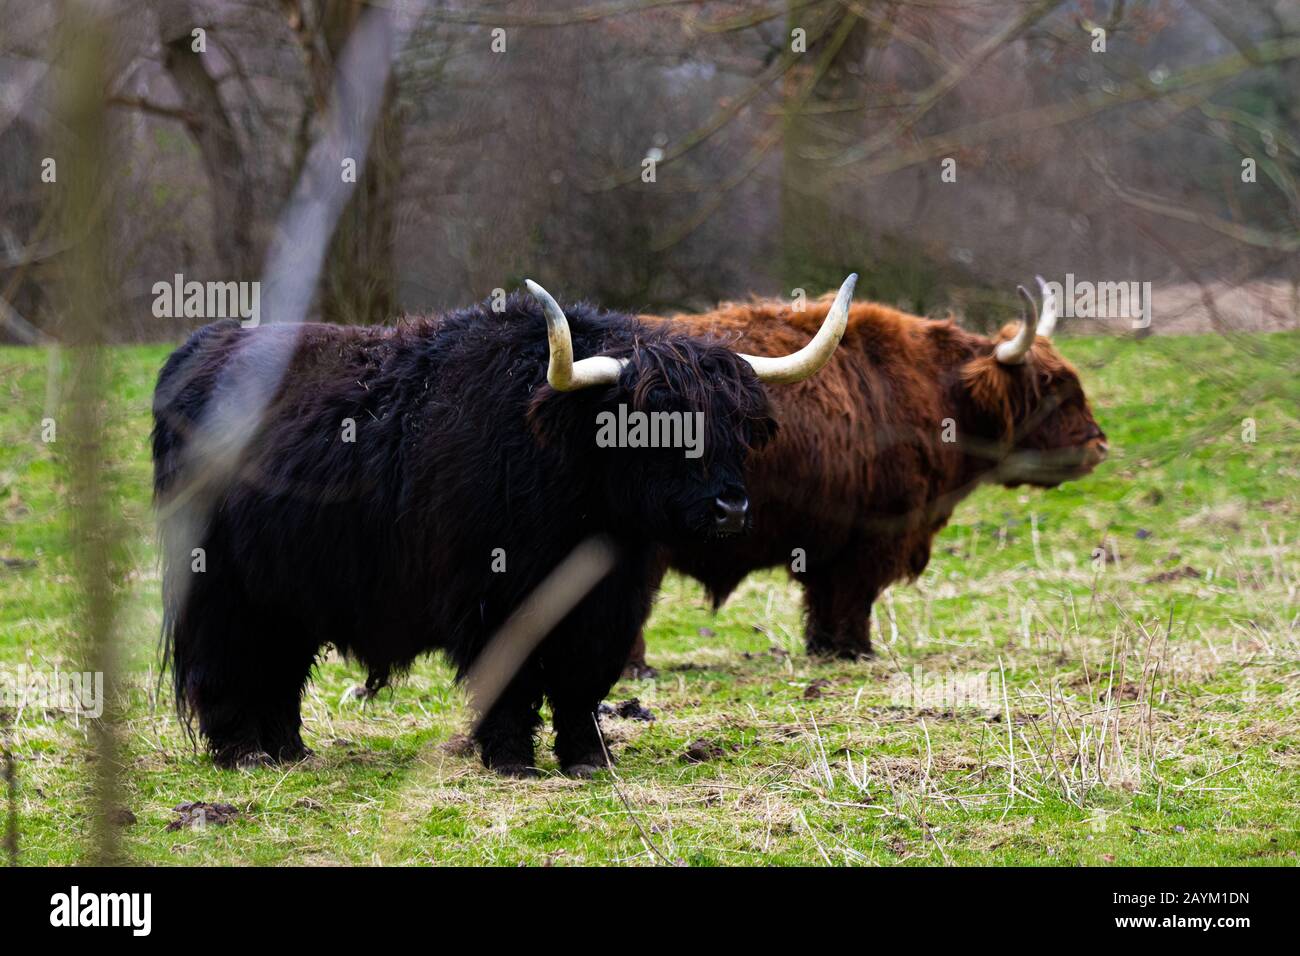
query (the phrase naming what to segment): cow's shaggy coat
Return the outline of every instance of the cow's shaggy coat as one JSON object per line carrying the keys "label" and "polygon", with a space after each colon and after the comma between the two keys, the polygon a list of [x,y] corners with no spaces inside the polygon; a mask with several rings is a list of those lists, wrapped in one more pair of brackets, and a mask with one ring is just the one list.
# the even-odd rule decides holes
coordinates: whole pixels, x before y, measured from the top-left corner
{"label": "cow's shaggy coat", "polygon": [[[852,657],[870,652],[870,611],[875,598],[891,583],[916,578],[928,564],[933,537],[948,521],[956,505],[982,481],[1049,486],[1088,473],[1105,455],[1105,437],[1092,415],[1076,372],[1046,339],[1038,338],[1023,365],[1002,365],[994,358],[994,346],[1015,333],[1010,324],[995,339],[967,332],[950,321],[931,321],[872,303],[853,305],[846,333],[829,364],[811,379],[772,392],[773,410],[781,431],[765,449],[751,458],[747,475],[754,529],[743,538],[671,549],[656,570],[656,584],[668,564],[702,581],[719,605],[751,571],[784,565],[805,588],[808,650],[816,654]],[[692,334],[713,337],[744,352],[779,353],[805,340],[826,315],[830,297],[809,303],[802,313],[777,299],[725,304],[713,312],[655,320]],[[644,668],[644,643],[640,640],[629,664],[634,671]]]}
{"label": "cow's shaggy coat", "polygon": [[[617,548],[616,566],[541,643],[475,730],[485,764],[507,773],[529,773],[543,697],[551,703],[559,762],[571,770],[603,764],[602,746],[592,715],[616,678],[653,599],[651,567],[660,542],[684,543],[711,535],[716,498],[743,494],[743,460],[749,448],[763,444],[772,429],[766,393],[747,363],[727,348],[695,340],[681,331],[579,306],[568,312],[576,354],[629,357],[617,384],[559,394],[546,384],[547,332],[540,310],[531,300],[512,296],[500,314],[484,306],[391,328],[269,327],[248,331],[229,321],[202,328],[168,359],[160,375],[154,402],[155,493],[164,544],[164,640],[181,715],[193,719],[218,764],[301,757],[300,699],[317,655],[329,644],[367,666],[376,685],[426,651],[443,649],[463,675],[501,624],[576,545],[594,535],[607,535]],[[213,487],[188,449],[225,372],[259,373],[286,336],[297,338],[285,376],[232,481]],[[678,449],[597,449],[596,415],[622,403],[640,411],[704,412],[704,456],[692,461]],[[203,548],[205,569],[194,572],[194,548]],[[348,419],[355,421],[355,442],[344,441]],[[494,553],[505,557],[506,571],[493,571]]]}

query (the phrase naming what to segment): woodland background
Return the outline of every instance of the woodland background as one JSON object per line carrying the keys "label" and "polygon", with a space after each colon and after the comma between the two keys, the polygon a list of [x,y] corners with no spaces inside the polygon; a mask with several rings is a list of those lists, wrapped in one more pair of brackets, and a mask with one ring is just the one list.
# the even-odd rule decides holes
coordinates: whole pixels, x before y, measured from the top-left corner
{"label": "woodland background", "polygon": [[[863,274],[858,294],[929,315],[951,310],[981,328],[1017,312],[1013,286],[1035,275],[1156,284],[1156,331],[1295,326],[1300,242],[1300,5],[1293,0],[771,0],[743,3],[694,0],[561,0],[547,3],[433,0],[425,5],[388,81],[364,173],[333,237],[314,312],[331,322],[371,322],[469,303],[533,274],[565,298],[588,297],[608,307],[663,312],[707,307],[723,298],[833,289],[849,270]],[[200,322],[154,318],[151,288],[160,279],[254,279],[321,124],[337,57],[368,7],[358,0],[173,0],[111,4],[103,178],[112,300],[108,337],[123,341],[175,339]],[[60,338],[71,237],[59,227],[63,194],[40,176],[64,132],[57,91],[76,55],[63,27],[64,4],[0,1],[0,342]],[[955,158],[957,182],[942,182],[941,163]],[[1242,182],[1242,159],[1255,160],[1256,182]],[[206,53],[193,51],[193,28],[206,31]],[[654,156],[655,182],[642,181],[643,160]]]}

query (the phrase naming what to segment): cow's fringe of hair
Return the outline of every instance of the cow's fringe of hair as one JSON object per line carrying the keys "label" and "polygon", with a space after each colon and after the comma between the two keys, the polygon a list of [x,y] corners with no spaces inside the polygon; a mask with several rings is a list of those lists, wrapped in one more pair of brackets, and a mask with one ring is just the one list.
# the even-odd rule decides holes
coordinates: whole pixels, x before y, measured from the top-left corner
{"label": "cow's fringe of hair", "polygon": [[[999,362],[993,352],[975,356],[961,368],[961,380],[972,400],[983,410],[1000,423],[1000,442],[1008,445],[1033,424],[1051,384],[1066,374],[1074,374],[1072,366],[1057,352],[1041,340],[1035,340],[1025,362],[1017,365],[1009,365]],[[1013,338],[1018,328],[1014,323],[1004,326],[994,341],[994,345]]]}
{"label": "cow's fringe of hair", "polygon": [[756,377],[747,362],[726,346],[703,350],[696,343],[678,336],[663,335],[640,339],[628,357],[628,363],[619,379],[629,389],[634,410],[648,411],[654,406],[654,393],[666,391],[682,398],[684,407],[728,409],[736,413],[723,421],[716,415],[705,418],[705,448],[728,447],[735,441],[751,448],[764,444],[775,433],[776,423],[766,416],[766,406],[755,402]]}

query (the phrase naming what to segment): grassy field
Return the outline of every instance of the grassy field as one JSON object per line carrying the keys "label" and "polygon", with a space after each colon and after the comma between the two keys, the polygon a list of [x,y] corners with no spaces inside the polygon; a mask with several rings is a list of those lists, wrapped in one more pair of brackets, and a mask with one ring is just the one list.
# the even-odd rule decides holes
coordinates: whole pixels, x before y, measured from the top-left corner
{"label": "grassy field", "polygon": [[[468,712],[443,663],[426,659],[408,679],[364,704],[348,692],[365,675],[333,656],[322,662],[304,705],[307,741],[317,754],[295,768],[218,771],[188,744],[157,681],[158,577],[149,504],[148,399],[164,346],[114,350],[112,455],[119,513],[129,529],[119,619],[129,686],[125,689],[123,843],[131,860],[147,864],[1085,864],[1296,864],[1300,843],[1300,678],[1297,603],[1300,479],[1300,335],[1064,340],[1062,349],[1079,365],[1113,457],[1089,479],[1049,492],[983,488],[959,509],[918,585],[895,588],[876,607],[878,659],[861,665],[813,663],[801,652],[798,592],[778,573],[755,576],[715,619],[693,582],[670,578],[651,623],[648,647],[659,678],[619,684],[610,701],[639,698],[657,720],[605,719],[622,759],[615,773],[580,782],[551,775],[539,781],[497,780],[458,744]],[[67,384],[59,360],[40,350],[0,349],[0,688],[26,673],[79,669],[77,624],[60,440],[41,442],[41,418],[56,418]],[[90,828],[86,720],[5,701],[1,714],[17,757],[21,863],[58,865],[83,859]],[[239,813],[228,824],[168,828],[180,803],[232,803]]]}

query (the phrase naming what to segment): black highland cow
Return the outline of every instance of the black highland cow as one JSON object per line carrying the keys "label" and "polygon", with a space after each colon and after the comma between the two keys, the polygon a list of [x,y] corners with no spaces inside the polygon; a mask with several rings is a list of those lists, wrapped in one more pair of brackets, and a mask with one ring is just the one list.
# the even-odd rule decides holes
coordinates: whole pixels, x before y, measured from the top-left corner
{"label": "black highland cow", "polygon": [[[493,635],[555,566],[590,536],[604,535],[615,543],[615,565],[534,649],[474,729],[485,765],[507,775],[531,775],[541,701],[550,700],[557,756],[564,771],[582,776],[605,762],[593,713],[618,676],[653,600],[651,567],[659,547],[742,530],[747,521],[743,466],[748,450],[762,445],[774,429],[762,381],[795,382],[824,365],[844,329],[852,278],[812,343],[793,355],[777,358],[743,356],[715,343],[585,306],[573,307],[569,320],[544,291],[509,298],[502,313],[480,306],[396,327],[271,326],[247,330],[230,320],[198,330],[163,366],[154,397],[153,455],[164,559],[164,655],[172,669],[178,710],[189,727],[193,719],[218,765],[299,758],[307,753],[301,737],[300,699],[317,656],[327,644],[367,666],[376,685],[426,651],[443,649],[462,678]],[[284,376],[228,478],[213,480],[195,444],[231,372],[258,379],[275,350],[292,350]],[[692,460],[679,449],[597,448],[597,414],[623,404],[638,411],[703,412],[704,454]],[[507,570],[494,574],[491,555],[503,548]],[[202,548],[202,572],[195,571],[195,548]],[[348,419],[355,423],[353,442],[345,440]]]}

